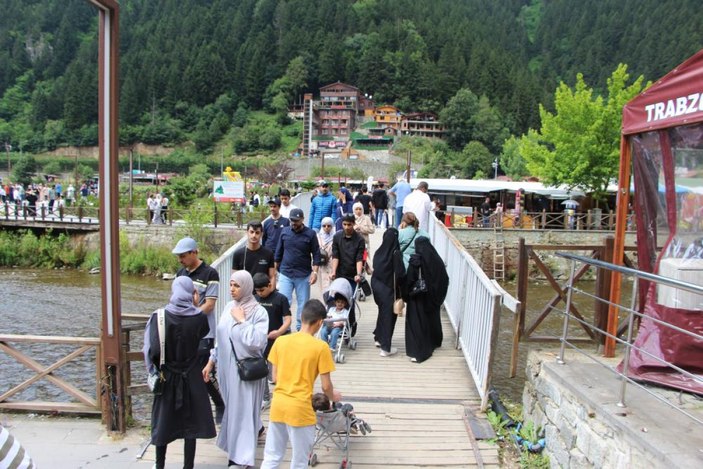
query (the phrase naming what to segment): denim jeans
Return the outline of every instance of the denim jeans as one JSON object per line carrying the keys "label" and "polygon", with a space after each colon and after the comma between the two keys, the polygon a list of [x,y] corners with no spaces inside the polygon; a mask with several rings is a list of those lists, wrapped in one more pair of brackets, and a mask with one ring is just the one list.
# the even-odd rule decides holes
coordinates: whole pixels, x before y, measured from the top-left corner
{"label": "denim jeans", "polygon": [[332,325],[323,324],[320,334],[320,338],[324,341],[329,343],[330,349],[336,350],[339,337],[344,327],[332,327]]}
{"label": "denim jeans", "polygon": [[395,228],[399,228],[400,223],[403,215],[403,208],[401,205],[400,207],[396,206],[395,213],[395,217],[394,224]]}
{"label": "denim jeans", "polygon": [[388,222],[387,213],[385,209],[381,210],[382,209],[378,209],[375,213],[376,217],[375,223],[377,227],[382,227],[383,220],[385,215],[386,224],[386,228],[388,226]]}
{"label": "denim jeans", "polygon": [[310,297],[310,288],[309,281],[310,275],[303,277],[290,278],[279,272],[279,275],[277,285],[279,292],[287,298],[292,307],[292,300],[293,290],[296,293],[297,305],[295,316],[296,331],[300,330],[301,326],[301,315],[303,307]]}

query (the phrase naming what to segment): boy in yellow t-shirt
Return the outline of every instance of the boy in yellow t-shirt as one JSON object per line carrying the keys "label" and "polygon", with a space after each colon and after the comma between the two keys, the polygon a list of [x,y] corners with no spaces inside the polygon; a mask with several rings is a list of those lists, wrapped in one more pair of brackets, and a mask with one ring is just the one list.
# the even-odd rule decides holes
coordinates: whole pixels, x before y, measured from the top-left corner
{"label": "boy in yellow t-shirt", "polygon": [[311,403],[313,387],[318,375],[320,376],[322,391],[332,401],[341,401],[341,394],[334,390],[330,375],[335,368],[328,344],[314,337],[321,327],[327,314],[325,307],[319,300],[309,300],[303,307],[301,318],[302,323],[300,332],[278,338],[273,345],[268,358],[273,366],[272,373],[273,381],[276,382],[271,408],[262,469],[273,469],[278,468],[285,453],[289,438],[292,448],[291,469],[306,469],[308,465],[308,458],[314,444],[316,416]]}

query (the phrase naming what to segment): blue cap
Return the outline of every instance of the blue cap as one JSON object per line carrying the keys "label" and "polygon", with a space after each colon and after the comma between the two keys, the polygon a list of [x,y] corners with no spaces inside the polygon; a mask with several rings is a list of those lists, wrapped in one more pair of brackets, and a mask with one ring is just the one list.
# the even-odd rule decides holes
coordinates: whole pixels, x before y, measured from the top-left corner
{"label": "blue cap", "polygon": [[189,237],[187,237],[180,240],[172,251],[173,254],[182,254],[193,251],[197,251],[198,247],[196,241]]}

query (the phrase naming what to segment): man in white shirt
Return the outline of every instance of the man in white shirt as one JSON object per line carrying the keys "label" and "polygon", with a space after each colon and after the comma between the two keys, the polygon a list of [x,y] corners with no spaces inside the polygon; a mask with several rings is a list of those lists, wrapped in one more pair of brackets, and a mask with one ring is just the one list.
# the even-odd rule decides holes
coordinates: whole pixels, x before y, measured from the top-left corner
{"label": "man in white shirt", "polygon": [[290,203],[291,199],[291,195],[289,189],[282,189],[279,193],[279,197],[281,204],[280,210],[280,214],[284,217],[289,218],[290,212],[292,209],[297,208],[294,204]]}
{"label": "man in white shirt", "polygon": [[403,205],[403,213],[411,212],[415,214],[418,220],[420,228],[426,231],[429,231],[429,222],[430,212],[432,209],[432,204],[428,192],[428,186],[427,182],[421,181],[413,192],[406,196]]}

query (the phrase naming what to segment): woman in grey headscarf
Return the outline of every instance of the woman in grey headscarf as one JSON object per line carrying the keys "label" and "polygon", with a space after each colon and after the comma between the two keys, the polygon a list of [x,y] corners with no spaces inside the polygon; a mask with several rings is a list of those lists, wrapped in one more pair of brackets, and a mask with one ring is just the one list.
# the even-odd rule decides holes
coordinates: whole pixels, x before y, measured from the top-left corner
{"label": "woman in grey headscarf", "polygon": [[233,348],[239,360],[251,357],[262,357],[267,344],[268,332],[268,313],[253,297],[253,278],[247,271],[241,270],[233,273],[230,280],[230,289],[232,300],[224,308],[218,323],[216,334],[216,346],[211,352],[210,360],[202,372],[205,380],[209,380],[209,374],[216,362],[220,389],[225,405],[225,412],[216,446],[227,452],[230,466],[234,465],[247,467],[255,465],[257,439],[263,432],[264,428],[260,416],[265,384],[264,379],[255,381],[242,381],[239,376]]}
{"label": "woman in grey headscarf", "polygon": [[147,372],[159,368],[165,379],[162,388],[162,393],[154,396],[151,423],[151,440],[156,449],[156,469],[164,468],[167,445],[177,439],[184,438],[184,468],[193,468],[196,446],[196,438],[213,438],[216,433],[205,382],[202,378],[197,354],[199,341],[209,333],[208,319],[200,309],[194,306],[196,291],[190,278],[182,275],[174,280],[172,286],[172,295],[165,309],[165,364],[160,368],[160,341],[158,327],[158,310],[152,313],[145,330],[143,350]]}
{"label": "woman in grey headscarf", "polygon": [[319,265],[318,276],[318,281],[320,288],[320,298],[329,287],[331,282],[330,277],[332,270],[331,266],[332,252],[332,243],[334,232],[335,234],[334,222],[331,217],[324,217],[321,221],[321,228],[317,236],[321,254],[326,253],[327,262],[323,265]]}

